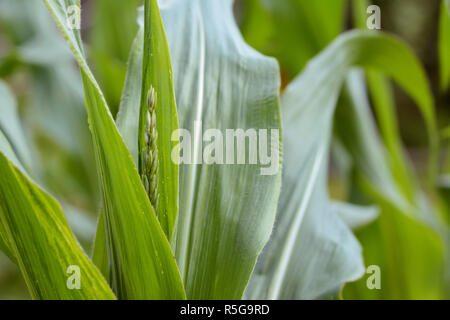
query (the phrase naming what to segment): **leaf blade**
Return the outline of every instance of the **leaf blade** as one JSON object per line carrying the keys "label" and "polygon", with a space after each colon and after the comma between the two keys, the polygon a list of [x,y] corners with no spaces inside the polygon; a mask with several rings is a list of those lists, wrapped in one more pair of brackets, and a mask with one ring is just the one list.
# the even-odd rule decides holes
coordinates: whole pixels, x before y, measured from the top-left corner
{"label": "leaf blade", "polygon": [[[11,251],[24,277],[33,299],[115,299],[114,295],[98,270],[87,257],[78,244],[70,229],[58,204],[51,197],[36,186],[18,169],[9,162],[3,153],[0,153],[0,170],[1,174],[0,183],[0,221]],[[72,265],[79,266],[81,273],[81,290],[69,290],[67,268]]]}

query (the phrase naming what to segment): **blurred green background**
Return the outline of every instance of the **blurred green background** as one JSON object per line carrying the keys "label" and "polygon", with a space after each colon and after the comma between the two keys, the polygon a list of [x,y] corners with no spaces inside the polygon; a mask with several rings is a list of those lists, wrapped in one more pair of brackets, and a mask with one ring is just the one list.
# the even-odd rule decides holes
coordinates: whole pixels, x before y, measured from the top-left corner
{"label": "blurred green background", "polygon": [[[38,0],[0,0],[0,78],[6,81],[17,100],[21,118],[36,161],[33,165],[39,174],[38,178],[62,204],[72,227],[85,249],[89,252],[95,229],[99,195],[89,132],[78,71],[70,53],[42,2]],[[346,173],[345,153],[340,152],[340,143],[336,140],[330,168],[330,193],[334,199],[366,204],[376,202],[381,209],[381,214],[375,222],[355,232],[363,247],[366,265],[380,265],[382,272],[382,290],[368,290],[365,283],[367,276],[352,284],[347,284],[340,297],[350,299],[449,298],[448,258],[449,183],[443,180],[439,192],[428,191],[428,197],[441,214],[439,218],[446,225],[436,229],[401,212],[357,186],[351,173]],[[235,4],[235,17],[244,37],[249,44],[262,53],[276,57],[280,63],[282,88],[303,70],[308,61],[322,50],[341,33],[365,23],[367,2],[363,0],[237,0]],[[83,0],[82,5],[82,32],[91,64],[113,114],[117,112],[126,71],[126,63],[130,47],[136,32],[136,9],[141,0]],[[438,50],[441,0],[380,0],[372,2],[381,8],[382,31],[393,33],[410,45],[425,67],[436,100],[436,116],[441,129],[450,125],[450,91],[442,92],[439,85],[440,69]],[[420,181],[424,181],[428,148],[425,123],[417,107],[407,95],[393,85],[394,110],[399,136],[405,147],[406,157]],[[0,253],[0,299],[29,299],[28,294],[19,270]],[[449,140],[443,137],[440,157],[441,173],[450,173]],[[346,118],[344,110],[340,117]]]}

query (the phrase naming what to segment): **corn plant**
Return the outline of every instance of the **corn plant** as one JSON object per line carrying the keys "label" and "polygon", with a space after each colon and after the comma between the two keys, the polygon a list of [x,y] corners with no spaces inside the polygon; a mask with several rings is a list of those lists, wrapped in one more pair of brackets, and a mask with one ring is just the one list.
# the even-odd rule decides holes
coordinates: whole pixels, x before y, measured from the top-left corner
{"label": "corn plant", "polygon": [[[63,69],[51,61],[35,59],[46,45],[59,48],[58,56],[65,57],[58,65],[70,69],[74,57],[81,75],[74,75],[63,106],[66,121],[57,125],[70,127],[68,114],[79,112],[74,105],[83,95],[92,144],[86,145],[81,136],[70,136],[71,154],[90,154],[95,160],[95,170],[86,165],[90,160],[80,156],[78,165],[86,167],[82,182],[100,190],[95,236],[90,254],[79,242],[84,228],[67,222],[72,215],[71,196],[53,196],[57,188],[43,177],[35,152],[19,119],[17,103],[6,82],[0,82],[0,249],[20,270],[32,299],[309,299],[335,297],[363,297],[360,280],[342,290],[343,284],[363,278],[366,264],[384,263],[394,287],[407,288],[397,295],[393,288],[386,297],[439,298],[444,295],[443,269],[449,230],[438,214],[446,210],[429,200],[427,194],[434,194],[438,181],[439,130],[435,115],[433,96],[422,64],[402,40],[383,32],[361,30],[367,1],[352,1],[353,19],[359,30],[344,32],[343,23],[347,0],[293,1],[250,0],[242,37],[233,15],[233,0],[145,0],[134,26],[123,29],[132,34],[122,94],[117,98],[121,82],[108,75],[122,72],[103,55],[100,43],[92,51],[92,71],[79,28],[70,25],[71,11],[80,8],[80,0],[35,0],[22,4],[39,13],[46,6],[64,39],[56,35],[20,49],[18,61],[57,73]],[[272,138],[268,153],[275,156],[279,169],[274,175],[262,175],[259,164],[208,164],[205,158],[194,164],[182,162],[180,130],[192,132],[193,157],[197,157],[203,142],[199,124],[206,129],[275,130],[281,134]],[[429,145],[427,181],[423,188],[405,156],[396,125],[394,101],[388,76],[414,100],[425,121]],[[328,191],[329,159],[334,154],[353,169],[346,176],[357,192],[364,193],[366,201],[339,202],[331,198]],[[391,233],[386,235],[383,254],[374,249],[363,254],[361,244],[378,242],[380,234],[372,230],[357,238],[353,231],[378,219],[380,224],[401,230],[403,236],[393,249]],[[442,89],[448,88],[448,2],[443,2],[441,22]],[[406,274],[396,274],[386,256],[398,255],[398,250],[417,254],[397,261],[417,261],[430,256],[419,266],[403,266]],[[278,61],[255,50],[247,42],[300,73],[282,90]],[[260,44],[260,39],[277,33],[280,52]],[[313,32],[314,40],[305,34],[292,38],[285,30],[291,28]],[[269,27],[261,31],[257,13],[263,12]],[[297,11],[309,19],[287,19]],[[139,1],[120,5],[132,10]],[[371,102],[379,123],[379,130],[371,112]],[[406,280],[415,277],[418,284],[409,286]],[[125,1],[97,1],[117,5]],[[95,171],[96,179],[90,180],[89,170]],[[4,71],[16,58],[5,61]],[[435,272],[436,276],[430,283],[428,273]],[[74,269],[80,278],[72,282]],[[52,112],[48,112],[48,119],[56,119]]]}

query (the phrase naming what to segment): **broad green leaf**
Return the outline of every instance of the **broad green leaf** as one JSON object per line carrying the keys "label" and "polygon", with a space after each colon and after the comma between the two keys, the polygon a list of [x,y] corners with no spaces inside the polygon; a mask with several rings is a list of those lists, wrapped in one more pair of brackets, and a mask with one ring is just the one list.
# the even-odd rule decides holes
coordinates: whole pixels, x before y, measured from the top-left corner
{"label": "broad green leaf", "polygon": [[[284,144],[284,160],[283,185],[275,227],[270,240],[259,259],[249,285],[246,290],[246,298],[253,299],[312,299],[333,296],[343,282],[357,280],[363,273],[363,263],[361,255],[361,248],[346,224],[339,217],[327,194],[327,149],[330,142],[326,139],[319,141],[318,134],[330,136],[330,131],[324,132],[325,120],[320,122],[320,133],[314,132],[315,138],[297,140],[293,134],[300,136],[306,133],[311,134],[313,123],[319,127],[319,122],[312,121],[308,127],[305,120],[295,127],[284,121],[283,126],[285,131]],[[283,99],[282,106],[287,106]],[[296,163],[304,163],[300,167]]]}
{"label": "broad green leaf", "polygon": [[440,80],[441,90],[444,91],[448,89],[450,82],[450,2],[447,0],[442,0],[442,3],[440,11],[439,32],[439,48],[440,70]]}
{"label": "broad green leaf", "polygon": [[172,150],[177,146],[178,141],[172,141],[172,135],[178,128],[177,111],[175,101],[172,74],[172,69],[166,37],[157,2],[156,0],[146,0],[144,16],[144,43],[142,80],[139,125],[139,173],[145,164],[141,163],[141,152],[145,144],[145,124],[148,107],[147,102],[148,91],[153,88],[156,94],[156,120],[159,175],[158,180],[158,188],[159,205],[155,209],[160,223],[169,240],[171,239],[178,208],[178,164],[173,161]]}
{"label": "broad green leaf", "polygon": [[[343,282],[357,279],[363,272],[359,246],[349,231],[337,217],[328,199],[326,181],[327,158],[334,110],[343,84],[351,68],[356,66],[378,70],[389,75],[407,92],[414,98],[427,116],[433,134],[435,129],[433,125],[432,100],[424,73],[416,59],[404,44],[390,36],[379,33],[367,32],[351,32],[341,36],[322,53],[311,61],[300,76],[289,85],[282,97],[283,125],[285,132],[284,186],[279,202],[277,225],[260,261],[247,291],[248,296],[252,298],[312,298],[321,296],[337,287]],[[313,271],[320,276],[312,276]]]}
{"label": "broad green leaf", "polygon": [[[225,129],[268,129],[268,153],[274,156],[273,165],[277,170],[280,160],[281,127],[278,101],[279,83],[278,67],[275,60],[263,56],[252,49],[244,42],[234,21],[231,0],[176,0],[159,2],[169,46],[174,75],[174,82],[180,127],[189,131],[192,136],[192,155],[201,150],[202,133],[193,129],[201,123],[203,132],[211,128],[218,129],[225,134]],[[237,299],[241,298],[257,257],[268,239],[273,225],[280,186],[280,170],[273,175],[261,175],[261,169],[267,165],[202,164],[180,164],[180,184],[179,215],[172,243],[185,286],[188,299]],[[271,129],[279,130],[279,137],[270,136]]]}
{"label": "broad green leaf", "polygon": [[180,276],[167,239],[157,220],[155,213],[150,204],[131,156],[124,142],[117,129],[102,93],[88,66],[85,57],[79,30],[69,28],[66,22],[67,18],[67,7],[71,5],[80,6],[79,0],[44,0],[48,7],[69,45],[80,67],[84,90],[87,109],[93,141],[99,176],[102,189],[106,231],[108,242],[108,253],[111,263],[111,272],[113,287],[120,299],[183,299],[185,295]]}
{"label": "broad green leaf", "polygon": [[[0,226],[1,238],[6,240],[10,253],[15,259],[24,277],[31,294],[34,299],[115,299],[114,295],[101,274],[84,253],[75,239],[65,219],[60,207],[56,201],[32,182],[8,160],[2,151],[0,155]],[[69,289],[70,277],[73,273],[71,266],[76,266],[80,272],[80,289]]]}

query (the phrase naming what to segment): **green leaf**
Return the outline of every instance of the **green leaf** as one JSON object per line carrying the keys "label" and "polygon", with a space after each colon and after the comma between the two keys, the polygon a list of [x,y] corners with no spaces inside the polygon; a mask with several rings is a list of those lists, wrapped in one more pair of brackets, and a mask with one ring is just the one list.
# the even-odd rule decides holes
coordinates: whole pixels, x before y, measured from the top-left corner
{"label": "green leaf", "polygon": [[[192,150],[202,150],[200,143],[202,139],[201,133],[194,131],[195,121],[202,121],[203,132],[211,128],[218,129],[225,133],[225,129],[268,129],[268,139],[273,128],[281,131],[278,97],[279,87],[279,75],[276,61],[261,55],[244,43],[234,20],[231,0],[178,0],[161,2],[160,6],[170,51],[174,75],[174,83],[180,126],[192,134]],[[180,184],[179,215],[172,243],[189,299],[237,299],[241,298],[257,257],[268,239],[272,228],[280,187],[280,172],[273,175],[261,175],[260,165],[180,164]],[[273,165],[278,168],[281,142],[272,135],[271,154],[277,157]]]}
{"label": "green leaf", "polygon": [[288,86],[282,98],[285,140],[284,184],[279,204],[277,224],[271,239],[259,261],[247,293],[250,298],[277,298],[292,299],[320,297],[338,287],[341,283],[357,279],[363,272],[360,248],[348,229],[338,218],[328,199],[326,179],[327,160],[333,115],[341,88],[351,68],[356,66],[374,69],[389,75],[418,102],[427,117],[432,137],[435,132],[432,99],[424,73],[416,59],[405,45],[393,37],[384,34],[371,32],[351,32],[341,36],[323,52],[309,63],[301,75]]}
{"label": "green leaf", "polygon": [[[65,219],[60,207],[56,201],[32,182],[18,169],[10,162],[2,152],[0,156],[0,226],[1,238],[6,240],[10,254],[12,254],[24,277],[33,299],[115,299],[114,295],[101,274],[84,253],[75,239]],[[79,267],[81,289],[68,289],[71,273],[69,267],[74,265]]]}
{"label": "green leaf", "polygon": [[79,5],[79,1],[73,0],[44,0],[48,7],[69,45],[80,67],[84,88],[86,104],[93,140],[99,176],[102,188],[106,232],[108,241],[108,252],[111,263],[113,287],[120,299],[183,299],[185,295],[180,276],[167,239],[157,220],[155,213],[151,206],[131,156],[115,125],[102,93],[87,64],[84,53],[79,30],[69,29],[66,23],[67,7],[71,5]]}

